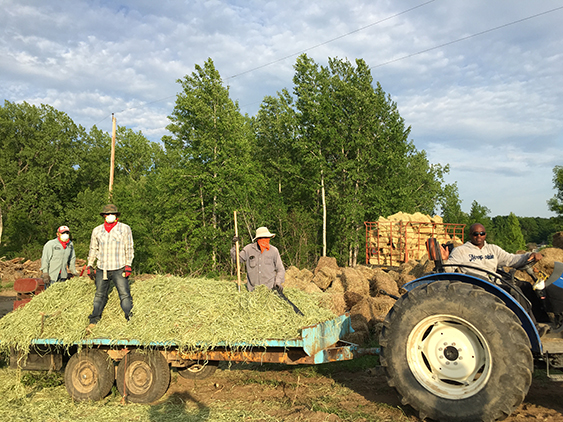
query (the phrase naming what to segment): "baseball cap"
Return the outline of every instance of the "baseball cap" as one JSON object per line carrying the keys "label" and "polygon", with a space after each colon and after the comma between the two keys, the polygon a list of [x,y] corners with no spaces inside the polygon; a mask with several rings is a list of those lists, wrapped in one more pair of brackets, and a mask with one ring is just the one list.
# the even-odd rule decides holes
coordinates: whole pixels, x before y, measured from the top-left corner
{"label": "baseball cap", "polygon": [[64,226],[60,226],[57,231],[62,234],[62,233],[67,232],[69,232],[70,231],[68,227],[63,225]]}

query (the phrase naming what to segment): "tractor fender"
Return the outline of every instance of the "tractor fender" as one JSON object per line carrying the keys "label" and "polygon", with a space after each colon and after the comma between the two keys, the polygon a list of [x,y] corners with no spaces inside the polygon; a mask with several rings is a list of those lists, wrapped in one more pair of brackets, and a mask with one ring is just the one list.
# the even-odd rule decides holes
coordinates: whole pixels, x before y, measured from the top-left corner
{"label": "tractor fender", "polygon": [[543,349],[539,334],[534,323],[531,318],[521,305],[507,292],[500,287],[486,280],[466,274],[460,273],[438,273],[424,276],[414,280],[404,285],[403,288],[410,291],[420,286],[425,285],[441,280],[457,281],[474,285],[481,288],[491,294],[499,298],[507,307],[513,311],[520,321],[522,326],[529,338],[531,345],[532,351],[541,354]]}

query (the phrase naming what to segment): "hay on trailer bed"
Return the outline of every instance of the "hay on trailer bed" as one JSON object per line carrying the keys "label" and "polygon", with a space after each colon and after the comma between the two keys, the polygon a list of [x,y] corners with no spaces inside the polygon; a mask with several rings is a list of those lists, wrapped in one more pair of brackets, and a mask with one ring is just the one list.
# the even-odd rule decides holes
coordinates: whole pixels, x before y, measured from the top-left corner
{"label": "hay on trailer bed", "polygon": [[136,340],[146,347],[152,342],[176,344],[182,350],[205,350],[213,348],[220,343],[228,346],[243,343],[247,346],[258,346],[268,339],[285,340],[300,337],[300,328],[334,318],[335,314],[322,306],[322,294],[312,294],[289,288],[283,289],[286,295],[305,315],[297,315],[290,305],[273,292],[262,286],[251,293],[243,289],[239,294],[235,283],[201,278],[188,278],[157,276],[148,280],[131,283],[131,291],[134,305],[129,323],[125,320],[116,289],[112,289],[101,320],[93,329],[91,335],[86,330],[95,292],[95,286],[87,277],[73,278],[63,283],[56,283],[34,298],[31,302],[0,319],[0,349],[5,351],[12,347],[23,352],[28,352],[32,340],[37,338],[61,340],[67,347],[86,338],[103,338],[113,340]]}

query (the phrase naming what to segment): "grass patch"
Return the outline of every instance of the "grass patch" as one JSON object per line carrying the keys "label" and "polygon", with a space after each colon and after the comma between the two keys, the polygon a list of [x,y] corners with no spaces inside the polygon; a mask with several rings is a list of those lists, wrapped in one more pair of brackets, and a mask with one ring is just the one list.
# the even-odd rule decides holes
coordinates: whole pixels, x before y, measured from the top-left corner
{"label": "grass patch", "polygon": [[14,281],[9,281],[7,282],[2,282],[0,285],[0,291],[5,290],[9,290],[13,289],[14,283]]}
{"label": "grass patch", "polygon": [[22,373],[21,379],[21,383],[25,386],[33,386],[40,389],[53,387],[57,387],[64,384],[64,376],[62,372],[51,372],[51,373],[44,371],[40,372],[36,371],[26,371]]}

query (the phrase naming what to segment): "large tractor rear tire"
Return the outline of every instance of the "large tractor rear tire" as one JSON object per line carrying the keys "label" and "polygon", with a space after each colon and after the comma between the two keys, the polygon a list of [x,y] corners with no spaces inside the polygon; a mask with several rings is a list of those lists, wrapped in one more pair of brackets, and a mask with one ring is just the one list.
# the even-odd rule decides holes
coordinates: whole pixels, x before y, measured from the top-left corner
{"label": "large tractor rear tire", "polygon": [[397,390],[404,405],[410,405],[418,411],[421,419],[429,418],[440,421],[492,421],[504,419],[520,405],[527,393],[532,380],[533,362],[529,339],[516,316],[498,298],[478,287],[466,283],[449,281],[438,281],[416,288],[399,299],[386,317],[380,338],[381,352],[381,363],[385,370],[389,385]]}

